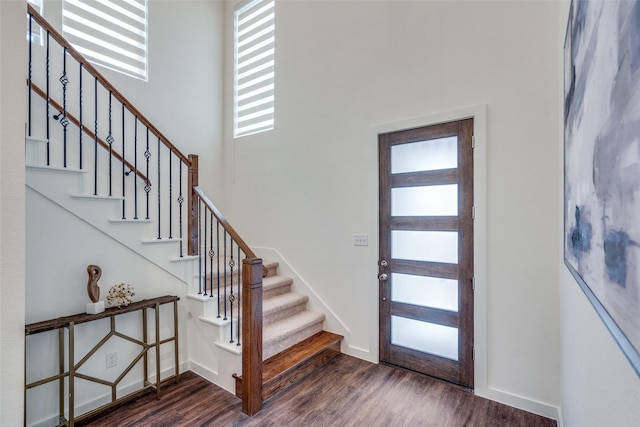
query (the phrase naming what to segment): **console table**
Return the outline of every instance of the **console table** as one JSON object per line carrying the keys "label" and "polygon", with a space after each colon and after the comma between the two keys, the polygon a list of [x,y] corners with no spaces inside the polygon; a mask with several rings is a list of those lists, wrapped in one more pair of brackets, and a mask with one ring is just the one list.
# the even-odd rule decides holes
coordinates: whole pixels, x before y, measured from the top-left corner
{"label": "console table", "polygon": [[[33,335],[48,331],[58,330],[59,373],[55,375],[27,384],[26,380],[27,376],[26,355],[25,356],[25,385],[24,422],[27,423],[27,390],[55,381],[59,381],[59,425],[74,426],[75,422],[80,421],[131,398],[150,390],[155,390],[157,399],[161,398],[161,387],[164,382],[179,382],[178,333],[177,296],[164,296],[132,303],[124,307],[112,307],[99,314],[90,314],[82,313],[25,325],[25,348],[27,337]],[[103,346],[113,336],[127,340],[141,346],[142,350],[113,382],[77,372],[80,367]],[[76,417],[75,410],[74,381],[77,378],[111,387],[111,402]],[[78,363],[74,359],[74,329],[76,325],[106,318],[110,319],[110,332],[84,355]],[[142,311],[142,341],[116,331],[115,318],[119,315],[136,311]],[[143,387],[125,396],[116,398],[117,385],[137,363],[143,359],[143,372],[144,380]],[[175,374],[160,381],[160,345],[173,342]],[[173,303],[173,336],[160,341],[160,305]],[[153,308],[155,316],[155,342],[149,342],[147,327],[147,312]],[[155,348],[155,383],[149,382],[148,361],[148,351]],[[68,329],[68,343],[65,347],[65,329]],[[65,402],[68,402],[68,418],[65,417]],[[68,392],[65,394],[65,378],[68,378]],[[65,371],[65,351],[68,369]]]}

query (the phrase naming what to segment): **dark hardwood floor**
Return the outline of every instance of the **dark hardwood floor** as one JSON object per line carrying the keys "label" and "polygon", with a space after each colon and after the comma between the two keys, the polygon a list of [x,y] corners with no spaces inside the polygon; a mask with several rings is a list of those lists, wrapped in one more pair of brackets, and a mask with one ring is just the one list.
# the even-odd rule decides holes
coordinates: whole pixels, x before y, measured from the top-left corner
{"label": "dark hardwood floor", "polygon": [[374,364],[345,355],[340,355],[327,363],[325,367],[267,401],[260,413],[252,418],[241,413],[241,401],[230,393],[210,383],[191,372],[183,373],[179,384],[167,386],[162,400],[156,400],[153,394],[147,394],[80,425],[93,427],[104,426],[282,426],[456,426],[501,426],[518,427],[557,426],[555,421],[478,397],[466,389],[417,374],[387,366]]}

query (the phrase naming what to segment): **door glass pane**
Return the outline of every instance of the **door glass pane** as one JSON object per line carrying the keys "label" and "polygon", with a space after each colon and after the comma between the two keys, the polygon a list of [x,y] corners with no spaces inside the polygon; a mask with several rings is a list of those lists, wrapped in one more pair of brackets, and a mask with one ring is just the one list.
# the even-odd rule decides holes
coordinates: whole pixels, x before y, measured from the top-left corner
{"label": "door glass pane", "polygon": [[423,352],[432,354],[454,360],[458,361],[458,329],[446,326],[395,316],[391,316],[391,344],[400,346]]}
{"label": "door glass pane", "polygon": [[447,169],[458,167],[457,142],[457,136],[395,145],[391,146],[391,174],[399,173],[423,171]]}
{"label": "door glass pane", "polygon": [[391,235],[391,252],[392,258],[398,259],[437,262],[457,264],[458,260],[458,232],[422,231],[392,230]]}
{"label": "door glass pane", "polygon": [[415,187],[400,187],[391,189],[391,216],[458,216],[458,184],[452,185],[439,185]]}
{"label": "door glass pane", "polygon": [[439,278],[395,273],[391,273],[391,295],[392,301],[457,312],[458,310],[458,284],[457,280]]}

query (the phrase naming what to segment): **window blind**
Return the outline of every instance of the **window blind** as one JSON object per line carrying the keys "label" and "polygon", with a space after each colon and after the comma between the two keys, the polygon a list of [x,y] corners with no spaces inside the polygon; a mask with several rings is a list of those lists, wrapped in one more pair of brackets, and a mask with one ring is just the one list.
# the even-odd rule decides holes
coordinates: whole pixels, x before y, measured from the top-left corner
{"label": "window blind", "polygon": [[91,62],[123,73],[147,81],[147,0],[94,0],[90,1],[76,0],[63,0],[63,34],[75,48]]}
{"label": "window blind", "polygon": [[274,129],[274,95],[275,31],[275,0],[254,0],[242,4],[235,10],[234,19],[235,46],[234,53],[235,62],[234,101],[234,137],[238,137],[268,130]]}

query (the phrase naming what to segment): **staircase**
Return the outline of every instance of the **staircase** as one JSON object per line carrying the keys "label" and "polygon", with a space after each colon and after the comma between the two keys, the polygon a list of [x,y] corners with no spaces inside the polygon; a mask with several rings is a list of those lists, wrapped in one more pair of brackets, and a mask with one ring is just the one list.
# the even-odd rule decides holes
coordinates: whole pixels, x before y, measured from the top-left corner
{"label": "staircase", "polygon": [[[241,293],[243,282],[242,259],[259,261],[198,186],[198,158],[193,155],[185,156],[170,142],[77,52],[29,5],[29,16],[65,49],[62,85],[41,90],[30,70],[38,68],[38,61],[30,62],[27,83],[29,96],[28,135],[26,142],[26,183],[28,190],[51,206],[62,208],[85,227],[89,226],[114,245],[126,248],[121,257],[133,257],[140,262],[141,268],[151,268],[171,276],[172,282],[184,285],[172,291],[186,301],[180,308],[187,311],[182,327],[186,329],[186,366],[242,398],[244,403],[242,375],[235,374],[247,368],[246,360],[255,360],[254,343],[248,347],[238,325],[256,324],[256,319],[243,319],[241,314],[247,295]],[[308,297],[296,292],[292,279],[278,275],[278,263],[265,261],[263,265],[265,273],[260,288],[262,318],[260,324],[262,343],[261,358],[262,386],[261,399],[265,400],[320,366],[340,352],[341,336],[323,331],[324,314],[307,310]],[[66,82],[82,82],[82,75],[95,84],[84,89],[79,106],[67,104]],[[46,60],[40,59],[55,74],[60,58],[49,58],[48,48]],[[78,71],[67,71],[66,61],[72,57],[83,65]],[[254,355],[249,359],[241,357],[243,352]],[[46,113],[41,119],[32,110]],[[108,124],[97,123],[108,116]],[[98,99],[109,102],[98,106]],[[151,288],[140,292],[159,292]],[[65,257],[54,253],[52,257]]]}
{"label": "staircase", "polygon": [[[152,220],[125,221],[117,219],[121,197],[98,197],[86,194],[86,171],[46,166],[42,164],[42,154],[45,141],[29,138],[26,143],[27,187],[104,233],[136,253],[182,280],[186,286],[184,291],[176,290],[178,294],[185,295],[190,302],[189,311],[193,314],[197,313],[198,329],[204,329],[206,335],[211,336],[215,347],[231,354],[231,362],[220,368],[221,375],[228,378],[214,378],[215,382],[242,397],[242,376],[233,374],[235,385],[230,374],[240,371],[240,357],[242,350],[231,327],[235,323],[241,322],[239,299],[235,299],[232,305],[227,307],[227,316],[217,310],[218,293],[197,293],[200,280],[211,280],[218,272],[210,272],[204,277],[197,264],[197,257],[176,258],[177,246],[182,244],[181,240],[155,239],[146,235],[155,228]],[[278,275],[278,263],[266,261],[262,264],[267,272],[262,282],[263,296],[263,386],[262,397],[265,401],[340,353],[341,336],[323,330],[324,314],[307,310],[308,297],[292,290],[293,279]],[[233,289],[230,283],[231,274],[227,271],[221,280],[229,285],[220,289],[220,295],[230,295]],[[220,265],[228,264],[227,258]]]}
{"label": "staircase", "polygon": [[[307,310],[308,296],[292,291],[293,279],[278,275],[278,262],[265,261],[263,265],[267,272],[263,280],[263,345],[262,358],[264,362],[262,399],[266,400],[322,365],[340,352],[340,343],[343,337],[323,330],[324,314]],[[241,355],[241,347],[237,345],[237,336],[233,335],[230,325],[238,319],[239,308],[236,299],[233,306],[233,317],[225,318],[224,313],[218,312],[216,305],[218,293],[211,295],[192,293],[187,296],[191,303],[192,312],[199,312],[198,320],[202,323],[196,327],[208,335],[216,337],[215,346],[232,354]],[[234,373],[236,395],[241,398],[242,376]],[[223,377],[214,382],[228,389],[230,385]],[[230,294],[230,288],[226,287],[226,295]],[[225,294],[225,288],[221,288],[220,294]],[[198,372],[206,378],[207,372]]]}

